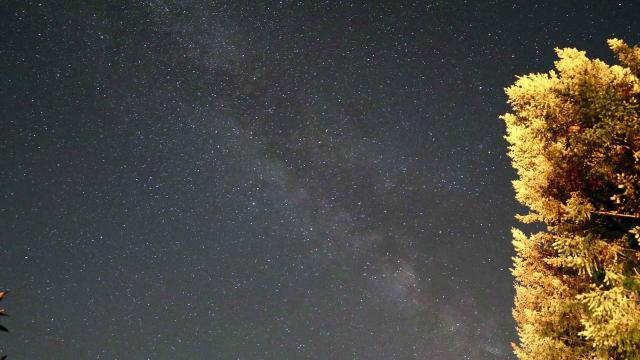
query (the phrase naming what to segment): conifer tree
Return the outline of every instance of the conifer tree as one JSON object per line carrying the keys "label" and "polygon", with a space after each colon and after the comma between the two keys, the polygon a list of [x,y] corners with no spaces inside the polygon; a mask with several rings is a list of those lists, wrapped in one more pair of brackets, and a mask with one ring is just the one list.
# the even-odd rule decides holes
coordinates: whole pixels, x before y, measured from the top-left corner
{"label": "conifer tree", "polygon": [[620,64],[611,66],[602,61],[589,59],[585,52],[574,49],[555,49],[559,58],[555,63],[555,70],[520,77],[506,91],[512,111],[500,117],[506,122],[510,157],[519,177],[513,182],[517,200],[530,209],[527,214],[516,216],[525,223],[543,223],[547,229],[528,236],[515,228],[513,242],[516,251],[513,270],[516,294],[513,316],[516,320],[520,342],[513,345],[517,358],[534,360],[555,359],[640,359],[640,47],[630,47],[620,40],[611,38],[608,43]]}

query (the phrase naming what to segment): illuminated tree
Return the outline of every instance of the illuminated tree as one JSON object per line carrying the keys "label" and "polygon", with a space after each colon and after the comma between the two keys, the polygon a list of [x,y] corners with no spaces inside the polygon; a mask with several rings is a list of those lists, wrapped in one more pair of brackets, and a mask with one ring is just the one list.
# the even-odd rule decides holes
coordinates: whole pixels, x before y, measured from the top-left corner
{"label": "illuminated tree", "polygon": [[501,117],[506,122],[510,156],[519,178],[513,182],[517,200],[529,208],[529,214],[516,216],[525,223],[542,222],[547,229],[529,236],[515,229],[513,242],[516,250],[513,272],[515,279],[516,296],[513,313],[517,323],[520,343],[513,347],[519,359],[640,359],[640,86],[640,47],[628,47],[622,40],[612,39],[608,43],[621,64],[610,66],[601,61],[587,58],[585,52],[574,49],[555,49],[559,59],[550,73],[524,75],[505,91],[513,111]]}

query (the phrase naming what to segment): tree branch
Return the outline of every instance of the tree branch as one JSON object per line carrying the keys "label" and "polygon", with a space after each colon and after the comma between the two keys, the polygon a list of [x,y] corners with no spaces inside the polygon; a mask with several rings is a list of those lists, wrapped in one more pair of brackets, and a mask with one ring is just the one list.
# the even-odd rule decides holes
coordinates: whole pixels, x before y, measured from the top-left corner
{"label": "tree branch", "polygon": [[592,213],[601,215],[619,217],[636,219],[640,220],[640,215],[627,214],[623,214],[609,211],[593,211]]}

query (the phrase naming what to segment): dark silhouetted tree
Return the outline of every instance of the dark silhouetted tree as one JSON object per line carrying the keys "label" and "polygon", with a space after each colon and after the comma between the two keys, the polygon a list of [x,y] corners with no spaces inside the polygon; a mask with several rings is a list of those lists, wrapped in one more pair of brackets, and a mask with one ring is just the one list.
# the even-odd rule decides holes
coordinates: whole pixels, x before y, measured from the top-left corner
{"label": "dark silhouetted tree", "polygon": [[[7,291],[0,291],[0,300],[1,302],[8,293]],[[5,317],[3,316],[8,316],[8,315],[5,310],[5,309],[0,308],[0,316]],[[0,324],[0,331],[7,332],[9,332],[8,327],[7,329],[4,325]],[[0,360],[4,360],[8,357],[6,355],[2,355],[1,357],[0,355]]]}

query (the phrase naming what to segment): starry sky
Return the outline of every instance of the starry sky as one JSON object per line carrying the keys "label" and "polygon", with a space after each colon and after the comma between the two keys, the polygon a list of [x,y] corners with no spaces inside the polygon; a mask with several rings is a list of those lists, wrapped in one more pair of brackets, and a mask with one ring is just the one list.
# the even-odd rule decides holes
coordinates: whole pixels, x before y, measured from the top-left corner
{"label": "starry sky", "polygon": [[584,48],[590,56],[612,61],[604,40],[613,36],[638,44],[640,6],[631,2],[529,1],[319,2],[172,1],[154,0],[129,2],[52,2],[10,1],[0,4],[0,192],[0,285],[12,292],[2,303],[13,316],[4,322],[13,332],[1,336],[2,349],[16,359],[513,359],[509,343],[517,339],[511,314],[513,299],[510,232],[519,211],[510,182],[515,176],[505,152],[504,126],[497,116],[507,111],[503,89],[515,81],[515,75],[550,70],[556,46]]}

